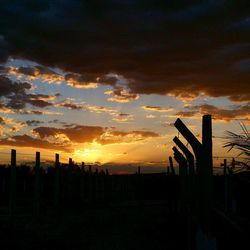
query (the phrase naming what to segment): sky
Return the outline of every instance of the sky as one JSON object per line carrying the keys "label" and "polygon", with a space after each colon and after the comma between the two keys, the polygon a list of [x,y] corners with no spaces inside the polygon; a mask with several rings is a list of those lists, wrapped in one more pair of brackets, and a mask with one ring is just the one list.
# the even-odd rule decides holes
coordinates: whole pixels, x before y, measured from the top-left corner
{"label": "sky", "polygon": [[201,122],[203,114],[211,114],[213,118],[213,138],[214,157],[229,157],[239,155],[236,151],[228,152],[223,148],[225,131],[240,132],[240,122],[244,122],[248,127],[250,116],[250,4],[246,1],[224,1],[220,0],[194,1],[131,0],[126,1],[110,0],[104,1],[94,0],[90,1],[76,0],[13,1],[2,0],[0,11],[0,161],[8,160],[10,149],[16,148],[19,160],[27,160],[39,150],[43,159],[48,158],[53,159],[55,153],[59,153],[65,162],[69,156],[76,161],[84,161],[89,163],[142,165],[151,167],[166,166],[168,158],[172,153],[173,137],[177,135],[184,141],[173,124],[177,118],[181,118],[194,134],[201,140]]}

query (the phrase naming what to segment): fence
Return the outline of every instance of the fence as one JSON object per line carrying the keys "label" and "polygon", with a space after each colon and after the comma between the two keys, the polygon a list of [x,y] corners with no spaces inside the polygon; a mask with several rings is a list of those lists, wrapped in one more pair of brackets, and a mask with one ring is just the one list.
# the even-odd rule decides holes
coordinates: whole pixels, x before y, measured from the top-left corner
{"label": "fence", "polygon": [[[142,174],[139,166],[137,173],[133,174],[113,175],[106,169],[99,170],[91,165],[85,165],[84,161],[80,164],[75,163],[70,157],[68,163],[61,163],[59,154],[55,154],[54,164],[42,168],[40,152],[36,152],[34,163],[17,165],[17,154],[14,148],[11,152],[11,161],[9,165],[0,165],[0,193],[1,197],[0,206],[2,215],[14,216],[16,214],[26,212],[37,215],[47,208],[52,208],[56,209],[64,207],[71,207],[91,205],[99,203],[126,201],[131,201],[144,199],[153,200],[155,199],[166,200],[166,190],[171,190],[170,183],[166,178],[168,176],[164,173],[154,174]],[[169,196],[177,196],[178,192],[175,194]]]}

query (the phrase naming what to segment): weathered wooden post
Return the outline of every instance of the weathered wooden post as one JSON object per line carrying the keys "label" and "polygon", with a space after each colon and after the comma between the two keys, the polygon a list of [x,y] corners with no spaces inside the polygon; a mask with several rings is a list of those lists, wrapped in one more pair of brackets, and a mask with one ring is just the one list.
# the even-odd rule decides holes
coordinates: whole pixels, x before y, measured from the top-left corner
{"label": "weathered wooden post", "polygon": [[9,215],[12,216],[14,211],[15,211],[16,205],[16,150],[12,149],[11,152],[11,158],[10,175],[10,188],[9,205]]}
{"label": "weathered wooden post", "polygon": [[35,180],[34,197],[34,214],[37,215],[39,214],[40,206],[40,152],[36,152],[35,170]]}
{"label": "weathered wooden post", "polygon": [[55,184],[54,201],[54,205],[57,209],[59,207],[60,199],[60,169],[59,154],[55,154]]}

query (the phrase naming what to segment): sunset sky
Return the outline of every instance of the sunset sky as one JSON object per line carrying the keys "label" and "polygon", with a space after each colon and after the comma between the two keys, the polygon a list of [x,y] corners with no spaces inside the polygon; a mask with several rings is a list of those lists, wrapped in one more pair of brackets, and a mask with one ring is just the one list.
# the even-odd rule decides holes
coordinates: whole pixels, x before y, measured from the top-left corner
{"label": "sunset sky", "polygon": [[0,156],[0,162],[6,159],[11,148],[16,148],[25,161],[25,154],[29,155],[41,150],[42,157],[53,158],[54,152],[60,152],[63,161],[70,157],[77,161],[155,166],[166,165],[168,157],[172,154],[173,138],[178,133],[173,124],[178,117],[182,119],[199,139],[201,138],[201,119],[203,114],[213,114],[214,156],[224,157],[237,156],[237,151],[228,152],[223,148],[225,131],[240,132],[239,122],[243,121],[248,127],[250,115],[250,4],[245,1],[180,1],[142,0],[128,1],[109,0],[105,1],[55,0],[34,1],[30,0],[17,1],[2,0],[0,10]]}

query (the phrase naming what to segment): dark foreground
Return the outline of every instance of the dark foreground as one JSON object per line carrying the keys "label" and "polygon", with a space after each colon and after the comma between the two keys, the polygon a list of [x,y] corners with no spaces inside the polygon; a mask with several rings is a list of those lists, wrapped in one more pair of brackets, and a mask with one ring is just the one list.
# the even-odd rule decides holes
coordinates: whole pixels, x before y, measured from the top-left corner
{"label": "dark foreground", "polygon": [[146,202],[121,204],[102,206],[97,206],[94,208],[86,208],[80,211],[74,210],[75,211],[64,210],[57,214],[48,210],[42,217],[36,219],[25,216],[17,217],[12,225],[6,222],[2,223],[0,235],[1,241],[1,245],[6,247],[3,249],[22,249],[26,250],[33,249],[59,249],[63,248],[74,249],[110,249],[108,250],[117,249],[121,250],[136,249],[184,249],[185,245],[186,239],[180,240],[179,236],[184,234],[183,227],[180,227],[181,223],[175,215],[171,216],[167,216],[168,212],[164,203],[155,201],[156,202]]}
{"label": "dark foreground", "polygon": [[[160,201],[142,201],[138,202],[118,203],[111,205],[88,207],[80,210],[74,209],[55,212],[56,211],[44,211],[37,219],[29,215],[17,215],[11,220],[5,218],[1,218],[1,228],[0,233],[1,249],[12,249],[24,250],[35,249],[39,250],[54,249],[71,249],[100,250],[109,249],[127,250],[140,249],[144,250],[183,249],[196,249],[195,244],[195,235],[191,233],[189,237],[187,224],[187,220],[177,213],[169,211],[167,203]],[[239,233],[235,230],[226,222],[217,218],[214,230],[217,236],[217,249],[248,249],[245,244],[246,235]],[[191,232],[196,230],[191,226]]]}

